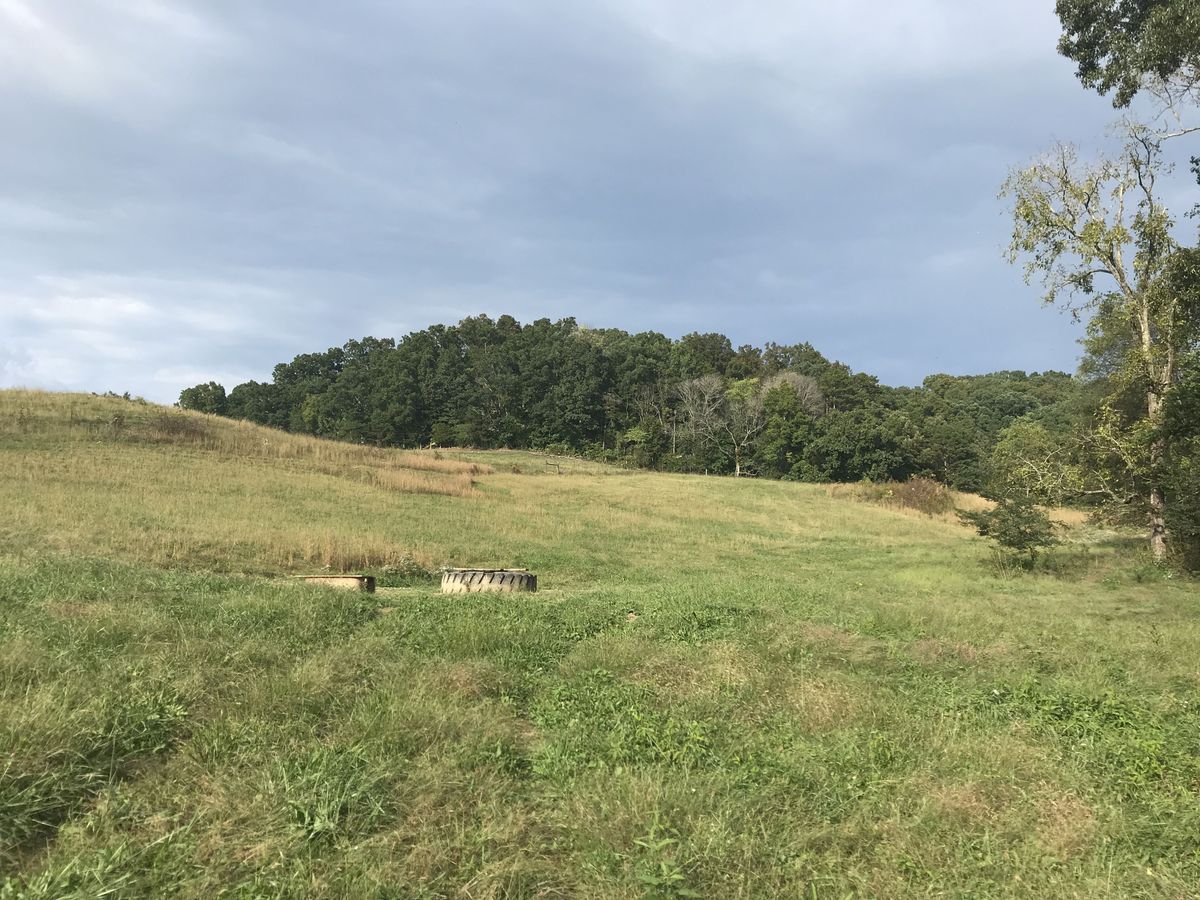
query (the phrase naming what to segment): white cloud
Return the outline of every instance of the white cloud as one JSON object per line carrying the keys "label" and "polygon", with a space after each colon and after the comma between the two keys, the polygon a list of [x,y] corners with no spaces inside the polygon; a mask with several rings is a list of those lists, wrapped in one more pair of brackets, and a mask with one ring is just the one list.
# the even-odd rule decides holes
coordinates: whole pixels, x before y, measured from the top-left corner
{"label": "white cloud", "polygon": [[631,24],[686,52],[714,60],[733,59],[749,60],[786,70],[826,74],[827,82],[811,85],[814,90],[836,90],[845,78],[887,91],[886,80],[915,76],[942,76],[997,65],[1012,67],[1048,58],[1043,41],[1057,24],[1051,6],[1039,0],[1014,0],[1002,4],[983,0],[908,0],[902,3],[882,3],[877,0],[842,0],[836,3],[799,4],[792,0],[741,0],[620,0],[615,5]]}
{"label": "white cloud", "polygon": [[118,114],[135,116],[145,113],[147,102],[177,104],[193,86],[190,77],[200,65],[211,62],[232,47],[232,37],[191,4],[161,0],[5,0],[0,0],[0,79]]}
{"label": "white cloud", "polygon": [[7,231],[36,232],[70,232],[85,231],[94,228],[94,222],[66,211],[19,200],[0,197],[0,233]]}
{"label": "white cloud", "polygon": [[261,333],[264,321],[281,322],[291,304],[285,295],[272,288],[253,284],[94,274],[73,278],[39,277],[18,293],[0,293],[0,385],[129,391],[170,403],[183,387],[220,376],[246,380],[256,371],[253,366],[221,364],[222,357],[244,353],[246,346],[274,344]]}

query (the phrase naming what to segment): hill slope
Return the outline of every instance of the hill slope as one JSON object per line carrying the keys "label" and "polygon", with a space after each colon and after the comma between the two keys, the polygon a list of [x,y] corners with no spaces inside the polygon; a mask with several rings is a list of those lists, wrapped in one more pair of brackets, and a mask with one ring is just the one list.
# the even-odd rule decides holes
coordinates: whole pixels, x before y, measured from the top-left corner
{"label": "hill slope", "polygon": [[[851,501],[817,486],[551,466],[533,454],[405,454],[318,441],[117,399],[0,391],[0,756],[0,867],[17,896],[198,895],[227,891],[246,896],[664,896],[929,895],[1181,896],[1200,881],[1198,607],[1195,588],[1104,556],[1075,580],[992,575],[985,549],[958,525]],[[524,597],[442,596],[420,574],[442,565],[527,565],[546,589]],[[377,570],[396,584],[374,596],[346,596],[268,576],[326,567]]]}

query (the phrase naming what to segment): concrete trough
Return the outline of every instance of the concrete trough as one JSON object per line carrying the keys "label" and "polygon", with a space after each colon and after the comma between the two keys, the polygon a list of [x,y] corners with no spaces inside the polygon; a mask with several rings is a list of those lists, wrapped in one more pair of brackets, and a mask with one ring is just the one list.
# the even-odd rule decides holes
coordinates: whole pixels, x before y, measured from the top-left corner
{"label": "concrete trough", "polygon": [[333,575],[295,576],[308,583],[344,590],[353,590],[374,593],[376,588],[376,580],[374,576],[355,574],[341,574]]}
{"label": "concrete trough", "polygon": [[441,593],[510,592],[535,592],[537,588],[537,576],[523,569],[449,569],[443,572],[441,584]]}

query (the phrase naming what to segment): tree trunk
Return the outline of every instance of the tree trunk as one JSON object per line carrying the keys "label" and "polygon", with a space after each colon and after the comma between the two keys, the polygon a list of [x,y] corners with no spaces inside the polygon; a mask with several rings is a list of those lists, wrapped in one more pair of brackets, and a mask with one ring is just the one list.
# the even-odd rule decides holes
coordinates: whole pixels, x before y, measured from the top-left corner
{"label": "tree trunk", "polygon": [[1167,553],[1167,533],[1165,523],[1165,500],[1163,491],[1156,486],[1151,489],[1149,501],[1150,523],[1150,544],[1153,555],[1156,561],[1163,561]]}
{"label": "tree trunk", "polygon": [[[1166,559],[1167,552],[1167,531],[1165,523],[1165,513],[1166,499],[1161,485],[1158,481],[1165,453],[1165,440],[1159,435],[1152,440],[1150,447],[1150,471],[1151,485],[1148,504],[1149,508],[1150,547],[1155,560],[1160,562]],[[1161,423],[1162,397],[1157,391],[1149,391],[1147,397],[1148,420],[1157,429]]]}

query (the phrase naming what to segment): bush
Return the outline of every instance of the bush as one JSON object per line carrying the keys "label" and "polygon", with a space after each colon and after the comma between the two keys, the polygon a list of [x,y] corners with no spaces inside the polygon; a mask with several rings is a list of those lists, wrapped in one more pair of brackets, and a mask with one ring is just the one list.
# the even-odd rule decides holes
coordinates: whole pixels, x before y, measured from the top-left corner
{"label": "bush", "polygon": [[865,481],[857,486],[856,493],[859,498],[886,505],[913,509],[931,516],[948,513],[954,510],[954,499],[950,490],[944,485],[930,478],[914,476],[905,482],[877,482]]}
{"label": "bush", "polygon": [[1028,566],[1032,567],[1039,551],[1058,543],[1053,524],[1048,515],[1026,497],[1002,498],[993,509],[974,512],[959,512],[959,519],[974,527],[981,536],[992,538],[1003,548],[1015,556],[1028,555]]}

